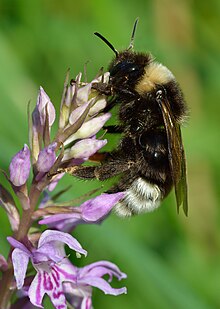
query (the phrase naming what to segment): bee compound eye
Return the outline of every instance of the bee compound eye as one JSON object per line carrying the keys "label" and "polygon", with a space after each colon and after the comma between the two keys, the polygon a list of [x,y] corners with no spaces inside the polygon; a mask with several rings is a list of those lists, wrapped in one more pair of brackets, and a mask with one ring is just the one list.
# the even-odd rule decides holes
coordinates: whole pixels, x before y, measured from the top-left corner
{"label": "bee compound eye", "polygon": [[136,74],[139,70],[139,66],[132,62],[127,61],[123,61],[121,62],[120,62],[114,66],[112,68],[110,71],[110,76],[114,76],[119,74],[120,75],[125,75],[132,76],[136,75]]}

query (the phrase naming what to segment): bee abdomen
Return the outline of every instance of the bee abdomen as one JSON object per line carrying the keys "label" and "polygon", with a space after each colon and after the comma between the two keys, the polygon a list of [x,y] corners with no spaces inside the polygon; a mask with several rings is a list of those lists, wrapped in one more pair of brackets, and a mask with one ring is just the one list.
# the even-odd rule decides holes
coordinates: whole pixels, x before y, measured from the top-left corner
{"label": "bee abdomen", "polygon": [[120,201],[116,204],[115,209],[116,212],[119,216],[124,217],[132,216],[133,215],[152,211],[159,207],[162,199],[162,194],[160,188],[156,184],[152,184],[140,177],[135,180],[131,184],[130,188],[125,191],[125,197]]}

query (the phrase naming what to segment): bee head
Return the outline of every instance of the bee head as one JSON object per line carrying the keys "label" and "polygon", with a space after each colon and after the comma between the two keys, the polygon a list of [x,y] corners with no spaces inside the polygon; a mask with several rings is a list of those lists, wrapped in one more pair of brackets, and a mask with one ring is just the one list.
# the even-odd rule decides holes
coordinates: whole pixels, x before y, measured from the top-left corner
{"label": "bee head", "polygon": [[152,61],[150,54],[135,53],[133,50],[133,46],[135,33],[137,27],[138,17],[135,21],[132,32],[130,43],[127,49],[119,53],[110,42],[104,37],[99,33],[96,32],[95,35],[97,36],[109,46],[111,50],[115,53],[115,57],[110,64],[109,68],[110,76],[110,80],[113,85],[116,83],[125,86],[134,86],[137,81],[142,77],[145,71],[145,67]]}
{"label": "bee head", "polygon": [[130,50],[124,50],[126,51],[119,52],[115,58],[114,58],[109,67],[110,76],[110,80],[114,83],[114,80],[118,82],[125,83],[129,85],[133,85],[134,84],[142,77],[145,71],[145,67],[150,63],[151,59],[151,58],[150,54],[148,54],[136,53]]}

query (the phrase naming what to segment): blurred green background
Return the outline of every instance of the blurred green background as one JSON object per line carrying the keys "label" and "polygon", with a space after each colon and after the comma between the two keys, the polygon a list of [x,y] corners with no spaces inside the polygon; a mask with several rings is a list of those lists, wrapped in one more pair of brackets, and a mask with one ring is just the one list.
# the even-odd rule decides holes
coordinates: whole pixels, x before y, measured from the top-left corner
{"label": "blurred green background", "polygon": [[[159,210],[152,213],[124,220],[112,215],[100,226],[79,226],[73,234],[89,252],[88,257],[76,262],[82,266],[98,260],[107,259],[117,264],[129,277],[121,283],[113,282],[115,286],[127,286],[129,294],[116,297],[106,296],[101,292],[94,289],[93,302],[95,308],[104,308],[197,309],[220,308],[220,163],[220,63],[219,59],[220,51],[220,4],[218,0],[202,1],[148,0],[128,2],[127,0],[97,1],[84,1],[0,0],[0,102],[1,106],[0,121],[0,167],[7,170],[11,157],[28,141],[26,109],[28,101],[34,106],[39,86],[42,85],[58,109],[60,101],[65,73],[70,66],[73,78],[82,69],[87,61],[87,75],[90,80],[102,65],[106,68],[113,55],[112,51],[93,35],[93,31],[99,31],[110,40],[117,49],[127,48],[135,17],[140,17],[134,48],[139,51],[151,51],[156,58],[170,68],[181,85],[190,109],[190,119],[183,133],[188,165],[189,201],[189,217],[185,218],[182,211],[177,216],[173,194],[166,199]],[[63,198],[71,198],[100,185],[95,182],[82,182],[66,176],[59,188],[72,182],[72,189]],[[11,232],[6,217],[1,208],[1,235],[0,240],[1,252],[6,255],[9,248],[5,237]],[[45,308],[51,308],[48,302]]]}

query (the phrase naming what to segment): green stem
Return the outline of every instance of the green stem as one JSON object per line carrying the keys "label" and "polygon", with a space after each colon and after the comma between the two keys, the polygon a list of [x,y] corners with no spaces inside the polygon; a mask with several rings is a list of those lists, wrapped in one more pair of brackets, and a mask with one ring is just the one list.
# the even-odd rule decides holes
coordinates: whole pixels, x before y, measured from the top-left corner
{"label": "green stem", "polygon": [[[20,241],[27,235],[30,227],[32,223],[32,216],[38,201],[41,191],[38,190],[35,184],[32,184],[30,191],[29,197],[30,199],[30,208],[26,210],[23,210],[23,212],[18,231],[14,233],[13,237]],[[11,287],[12,287],[13,279],[13,266],[11,260],[11,255],[12,251],[11,249],[8,258],[8,269],[3,273],[1,281],[0,294],[0,309],[4,309],[8,308],[8,304],[11,296],[14,291]]]}

